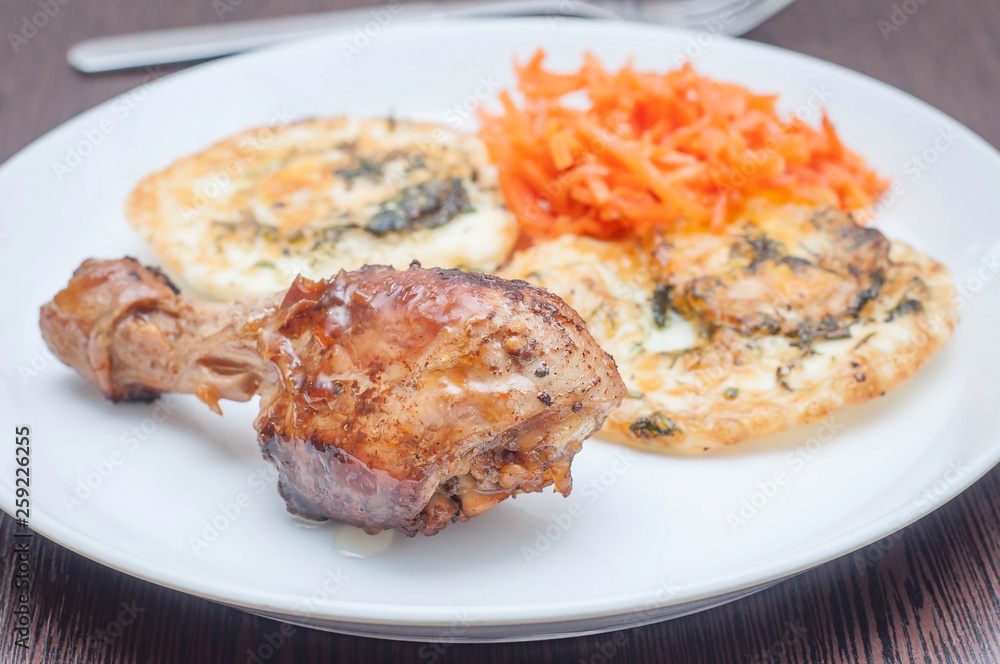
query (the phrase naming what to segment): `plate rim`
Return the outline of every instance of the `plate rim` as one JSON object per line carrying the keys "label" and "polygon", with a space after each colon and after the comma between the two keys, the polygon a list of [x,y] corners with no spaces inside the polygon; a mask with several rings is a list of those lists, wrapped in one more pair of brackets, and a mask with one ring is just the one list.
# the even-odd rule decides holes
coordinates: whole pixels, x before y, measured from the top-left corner
{"label": "plate rim", "polygon": [[[289,617],[329,619],[358,625],[447,627],[455,624],[455,614],[475,615],[488,612],[491,617],[473,621],[475,626],[536,626],[572,620],[594,620],[683,605],[772,583],[839,558],[911,525],[956,498],[1000,463],[1000,437],[995,437],[966,466],[969,471],[923,508],[916,510],[901,507],[838,536],[821,540],[787,554],[697,586],[703,590],[679,600],[648,604],[656,596],[650,591],[602,597],[571,601],[553,601],[497,606],[480,605],[428,606],[361,603],[334,598],[326,602],[322,613],[291,610],[300,595],[251,589],[244,585],[218,582],[128,553],[71,527],[43,512],[30,518],[31,529],[54,542],[104,566],[154,584],[247,610],[277,611]],[[954,127],[970,148],[996,163],[1000,171],[1000,153],[975,132],[939,109],[909,93],[847,67],[770,44],[718,35],[714,38],[734,48],[763,52],[847,77],[869,89],[894,97],[911,107],[915,106],[939,123]],[[165,83],[189,77],[210,76],[228,67],[251,68],[258,61],[323,48],[350,32],[339,30],[322,36],[268,47],[192,66],[155,80]],[[29,143],[0,165],[0,182],[11,177],[35,151],[110,108],[128,90],[64,122]],[[541,23],[545,19],[524,18],[518,19],[443,19],[396,26],[392,34],[466,29],[470,26],[503,29],[528,23]],[[700,35],[697,31],[623,21],[610,27],[615,30],[674,34],[678,39]],[[11,515],[14,498],[5,481],[0,483],[0,509]]]}

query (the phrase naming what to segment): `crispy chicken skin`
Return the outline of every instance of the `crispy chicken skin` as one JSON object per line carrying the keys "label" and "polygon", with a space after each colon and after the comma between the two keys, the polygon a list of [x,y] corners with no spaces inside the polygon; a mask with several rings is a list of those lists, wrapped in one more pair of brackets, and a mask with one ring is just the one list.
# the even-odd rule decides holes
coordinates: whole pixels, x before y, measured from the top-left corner
{"label": "crispy chicken skin", "polygon": [[69,285],[41,309],[41,332],[53,352],[114,400],[149,400],[166,391],[193,393],[219,413],[219,399],[243,401],[261,395],[261,411],[255,423],[262,452],[279,469],[279,490],[291,512],[314,519],[334,518],[374,532],[398,527],[408,534],[435,534],[449,523],[481,514],[509,496],[553,486],[565,496],[571,489],[570,460],[624,397],[626,390],[612,359],[595,342],[576,313],[556,297],[527,284],[454,270],[372,267],[315,282],[299,277],[287,293],[221,304],[185,300],[159,272],[128,258],[120,260],[88,260],[76,271]]}

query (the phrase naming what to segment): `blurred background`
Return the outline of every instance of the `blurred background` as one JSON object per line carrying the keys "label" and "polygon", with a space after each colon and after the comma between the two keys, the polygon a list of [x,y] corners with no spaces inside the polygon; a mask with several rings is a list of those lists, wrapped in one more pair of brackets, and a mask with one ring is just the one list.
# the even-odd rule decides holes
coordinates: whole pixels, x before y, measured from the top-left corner
{"label": "blurred background", "polygon": [[[994,0],[964,0],[960,2],[925,0],[797,0],[745,35],[749,39],[777,45],[847,66],[898,87],[937,106],[999,146],[1000,128],[992,105],[974,103],[978,98],[1000,100],[1000,4]],[[345,9],[387,7],[396,4],[347,0],[112,0],[5,0],[0,6],[0,23],[6,44],[0,45],[0,121],[6,129],[0,135],[0,160],[5,160],[34,138],[84,110],[148,80],[188,66],[178,65],[94,75],[79,74],[66,65],[65,51],[82,40],[123,33],[203,25],[208,26]],[[651,15],[668,14],[683,5],[689,17],[711,29],[710,17],[727,10],[758,20],[787,4],[789,0],[718,0],[648,3],[630,1],[606,6],[629,15],[640,6]],[[569,14],[583,6],[578,0],[552,0]],[[37,16],[45,4],[52,5],[45,16]]]}

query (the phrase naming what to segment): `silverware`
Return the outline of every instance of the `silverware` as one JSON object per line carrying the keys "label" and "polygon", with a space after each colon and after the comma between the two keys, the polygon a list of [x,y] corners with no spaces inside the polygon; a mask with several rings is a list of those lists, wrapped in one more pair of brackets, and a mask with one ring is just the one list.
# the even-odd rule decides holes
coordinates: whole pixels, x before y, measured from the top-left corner
{"label": "silverware", "polygon": [[382,29],[392,22],[449,18],[546,16],[606,20],[628,20],[699,29],[717,34],[737,35],[751,29],[793,0],[663,0],[644,2],[636,0],[515,0],[497,3],[469,0],[434,3],[403,3],[393,0],[386,5],[357,9],[251,21],[223,22],[218,24],[111,36],[82,41],[67,51],[67,61],[77,70],[88,73],[212,58],[241,52],[260,47],[346,29]]}

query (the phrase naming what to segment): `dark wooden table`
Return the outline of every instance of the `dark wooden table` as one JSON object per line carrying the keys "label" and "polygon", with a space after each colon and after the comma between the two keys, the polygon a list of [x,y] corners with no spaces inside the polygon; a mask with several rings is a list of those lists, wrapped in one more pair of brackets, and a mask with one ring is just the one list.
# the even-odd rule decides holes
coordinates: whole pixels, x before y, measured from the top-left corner
{"label": "dark wooden table", "polygon": [[[543,662],[747,662],[1000,662],[1000,470],[994,470],[966,493],[917,524],[877,545],[823,566],[742,601],[674,621],[612,634],[525,644],[432,646],[350,637],[298,628],[267,662]],[[4,514],[0,523],[0,598],[0,662],[234,662],[248,662],[248,652],[280,632],[281,624],[145,583],[101,566],[39,537],[35,539],[30,649],[13,647],[13,521]],[[1000,146],[1000,2],[996,0],[801,0],[747,37],[811,54],[869,74],[918,96],[962,121],[995,146]],[[143,82],[141,71],[85,77],[70,70],[63,59],[68,45],[85,38],[117,32],[217,22],[221,6],[225,20],[248,19],[360,4],[361,0],[47,0],[53,17],[25,42],[10,39],[44,3],[37,0],[4,0],[0,6],[0,160],[4,160],[38,136],[84,110]]]}

